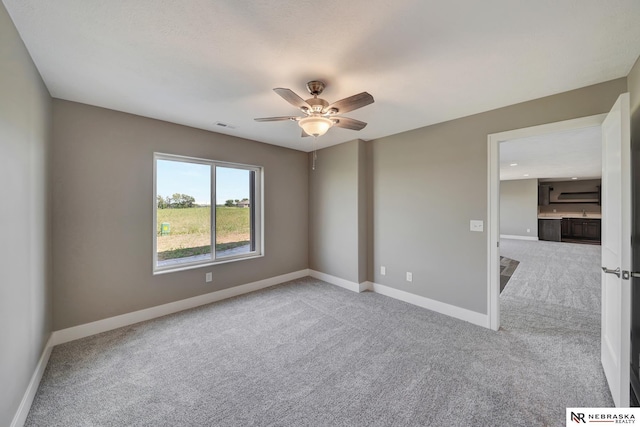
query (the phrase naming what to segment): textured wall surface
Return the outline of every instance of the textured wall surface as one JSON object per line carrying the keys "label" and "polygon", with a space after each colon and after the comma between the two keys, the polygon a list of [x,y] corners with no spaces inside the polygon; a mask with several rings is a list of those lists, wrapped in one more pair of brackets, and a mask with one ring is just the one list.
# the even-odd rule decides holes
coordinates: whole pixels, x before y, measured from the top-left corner
{"label": "textured wall surface", "polygon": [[[61,329],[303,269],[308,268],[308,170],[306,153],[68,101],[54,100],[53,150],[52,154],[53,192],[53,240],[54,328]],[[154,276],[152,270],[153,204],[153,152],[175,154],[262,166],[264,170],[264,257]],[[213,283],[205,283],[205,272],[213,271]]]}
{"label": "textured wall surface", "polygon": [[51,331],[50,249],[48,166],[51,112],[51,98],[3,5],[0,2],[0,181],[3,190],[0,214],[0,322],[3,326],[0,333],[0,425],[9,426],[18,408]]}
{"label": "textured wall surface", "polygon": [[363,141],[357,140],[320,150],[318,156],[316,169],[310,171],[310,252],[310,269],[328,274],[358,283],[366,280],[366,204],[365,147]]}
{"label": "textured wall surface", "polygon": [[538,211],[538,184],[537,179],[530,179],[528,180],[512,180],[500,182],[500,234],[533,237],[538,238],[538,233],[537,213]]}
{"label": "textured wall surface", "polygon": [[[373,232],[371,238],[373,259],[369,261],[375,282],[480,313],[486,313],[487,305],[487,149],[487,135],[504,131],[604,113],[611,108],[619,94],[626,91],[626,78],[608,82],[451,121],[372,141],[372,202]],[[470,232],[469,220],[484,220],[485,232]],[[413,282],[405,282],[405,272],[413,272]],[[384,277],[378,273],[381,265],[387,266],[387,273]]]}

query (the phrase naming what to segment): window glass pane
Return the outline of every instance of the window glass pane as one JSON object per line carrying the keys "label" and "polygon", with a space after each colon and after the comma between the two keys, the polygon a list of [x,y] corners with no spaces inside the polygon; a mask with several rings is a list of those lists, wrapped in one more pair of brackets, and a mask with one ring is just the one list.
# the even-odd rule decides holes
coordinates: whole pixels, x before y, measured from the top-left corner
{"label": "window glass pane", "polygon": [[158,158],[156,168],[157,232],[157,251],[158,267],[174,265],[185,263],[212,259],[211,250],[211,166],[183,161],[162,160]]}
{"label": "window glass pane", "polygon": [[216,258],[220,258],[244,254],[254,251],[253,227],[254,209],[253,202],[254,172],[250,170],[217,166],[216,172]]}

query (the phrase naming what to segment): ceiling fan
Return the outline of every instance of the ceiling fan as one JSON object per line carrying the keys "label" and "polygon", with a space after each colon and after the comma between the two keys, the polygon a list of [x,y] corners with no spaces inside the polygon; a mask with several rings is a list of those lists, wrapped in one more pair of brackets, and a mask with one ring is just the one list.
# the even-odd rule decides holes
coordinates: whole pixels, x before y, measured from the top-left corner
{"label": "ceiling fan", "polygon": [[273,88],[274,91],[292,105],[300,109],[306,115],[302,117],[296,116],[289,116],[258,118],[254,119],[260,122],[292,120],[297,122],[302,129],[302,137],[312,136],[316,137],[323,135],[333,126],[359,131],[365,127],[368,123],[338,115],[361,108],[374,102],[374,98],[367,91],[343,99],[330,104],[325,100],[317,97],[323,92],[325,85],[322,81],[313,81],[307,82],[307,89],[313,97],[305,100],[288,88]]}

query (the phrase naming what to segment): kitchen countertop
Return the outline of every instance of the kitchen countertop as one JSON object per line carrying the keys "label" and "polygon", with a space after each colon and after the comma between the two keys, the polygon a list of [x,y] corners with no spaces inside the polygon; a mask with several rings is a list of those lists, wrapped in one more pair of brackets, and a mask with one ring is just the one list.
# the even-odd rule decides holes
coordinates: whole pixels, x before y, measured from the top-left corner
{"label": "kitchen countertop", "polygon": [[561,219],[566,218],[589,219],[601,219],[602,215],[599,213],[589,213],[585,216],[582,215],[582,213],[544,213],[542,214],[538,214],[538,219]]}

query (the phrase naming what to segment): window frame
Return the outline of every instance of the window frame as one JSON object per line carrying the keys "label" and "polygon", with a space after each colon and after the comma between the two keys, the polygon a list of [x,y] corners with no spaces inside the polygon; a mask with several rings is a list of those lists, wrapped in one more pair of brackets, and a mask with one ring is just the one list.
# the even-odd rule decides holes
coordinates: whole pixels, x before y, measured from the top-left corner
{"label": "window frame", "polygon": [[[259,166],[193,157],[166,153],[154,152],[153,159],[153,226],[152,271],[154,275],[175,272],[233,262],[257,258],[264,256],[264,209],[263,205],[264,181],[264,168]],[[158,266],[158,259],[157,246],[158,242],[157,205],[157,166],[158,160],[162,160],[201,164],[210,166],[210,184],[211,210],[210,215],[211,235],[211,259],[198,261],[186,262],[164,266]],[[216,239],[216,173],[217,167],[222,167],[246,170],[254,173],[253,188],[249,191],[255,200],[251,200],[250,213],[253,239],[252,244],[253,250],[247,253],[217,258],[215,249]]]}

